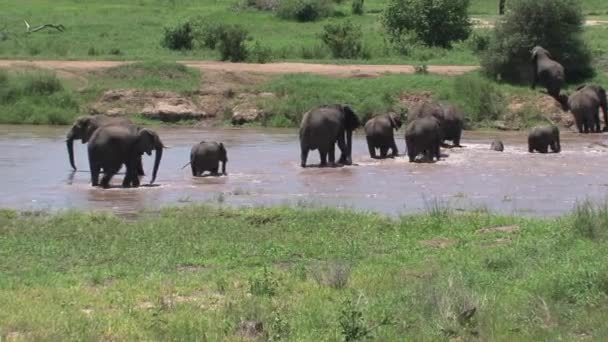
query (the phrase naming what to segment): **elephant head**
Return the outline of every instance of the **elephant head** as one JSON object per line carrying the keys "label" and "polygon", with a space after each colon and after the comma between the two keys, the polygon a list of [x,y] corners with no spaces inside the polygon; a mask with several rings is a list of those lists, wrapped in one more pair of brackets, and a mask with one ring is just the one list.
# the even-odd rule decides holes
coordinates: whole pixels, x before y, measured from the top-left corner
{"label": "elephant head", "polygon": [[388,117],[392,127],[396,130],[398,130],[400,129],[402,125],[402,121],[400,116],[398,114],[394,113],[390,113],[389,115],[388,113]]}
{"label": "elephant head", "polygon": [[348,164],[352,163],[351,159],[352,151],[352,132],[358,128],[361,124],[359,118],[355,113],[350,106],[346,105],[340,105],[341,109],[344,116],[344,121],[345,137],[347,153],[346,152],[347,158],[346,163]]}
{"label": "elephant head", "polygon": [[82,143],[87,143],[89,139],[97,127],[95,123],[94,117],[90,116],[82,116],[77,118],[70,130],[68,132],[66,138],[66,142],[69,156],[69,160],[72,167],[75,171],[77,169],[75,165],[74,159],[73,144],[74,140],[81,139]]}
{"label": "elephant head", "polygon": [[137,133],[137,137],[135,145],[135,153],[137,153],[137,156],[132,156],[132,158],[139,156],[144,153],[151,155],[152,150],[155,150],[155,159],[152,178],[150,184],[154,183],[160,163],[162,156],[164,146],[157,133],[151,130],[147,129],[140,129]]}
{"label": "elephant head", "polygon": [[535,65],[539,57],[547,57],[551,59],[552,59],[552,57],[548,50],[547,50],[540,46],[536,46],[531,50],[532,60],[532,61]]}

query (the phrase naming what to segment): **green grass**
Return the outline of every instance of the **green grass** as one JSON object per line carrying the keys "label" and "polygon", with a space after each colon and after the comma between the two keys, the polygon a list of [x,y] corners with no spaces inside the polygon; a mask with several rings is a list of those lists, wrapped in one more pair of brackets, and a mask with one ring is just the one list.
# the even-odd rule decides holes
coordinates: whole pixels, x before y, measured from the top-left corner
{"label": "green grass", "polygon": [[[389,50],[384,42],[379,17],[386,4],[385,0],[371,0],[365,2],[366,14],[362,16],[351,16],[350,0],[336,6],[338,16],[311,23],[301,23],[281,19],[271,12],[248,10],[235,10],[236,0],[144,0],[130,1],[58,0],[51,2],[44,0],[21,1],[11,0],[0,0],[0,19],[9,34],[9,38],[0,42],[0,57],[5,58],[152,59],[173,60],[178,59],[219,59],[218,51],[196,50],[185,52],[171,51],[160,46],[163,27],[199,15],[209,20],[233,24],[240,24],[250,31],[252,38],[271,48],[274,60],[314,60],[324,62],[335,62],[321,43],[318,37],[326,22],[349,19],[362,26],[364,45],[371,55],[370,59],[356,62],[377,63],[478,64],[477,58],[466,48],[458,44],[451,50],[416,47],[409,56],[400,56]],[[473,0],[469,13],[485,17],[496,15],[498,0]],[[42,31],[31,34],[25,34],[24,18],[33,26],[49,23],[62,24],[67,28],[65,32]],[[608,14],[608,4],[601,0],[584,0],[583,5],[585,13],[599,16]]]}
{"label": "green grass", "polygon": [[[533,219],[497,216],[483,213],[455,214],[448,210],[431,210],[427,213],[394,219],[376,214],[324,209],[273,208],[221,209],[206,207],[175,208],[129,221],[106,214],[73,212],[51,215],[0,211],[0,338],[19,337],[29,340],[160,340],[238,340],[238,324],[244,320],[261,321],[266,335],[273,340],[343,340],[345,335],[370,337],[382,341],[470,339],[493,340],[574,340],[584,336],[603,341],[608,335],[604,309],[608,302],[608,267],[606,209],[590,208],[558,219]],[[478,233],[481,228],[513,225],[514,232]],[[592,226],[603,234],[588,235],[577,225]],[[467,320],[462,312],[474,310],[475,314]]]}

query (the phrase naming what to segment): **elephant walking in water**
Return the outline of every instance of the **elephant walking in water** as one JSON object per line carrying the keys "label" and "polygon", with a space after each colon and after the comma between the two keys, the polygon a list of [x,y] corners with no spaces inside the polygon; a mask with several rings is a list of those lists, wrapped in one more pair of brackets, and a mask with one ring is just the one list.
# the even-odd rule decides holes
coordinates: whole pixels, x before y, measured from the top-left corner
{"label": "elephant walking in water", "polygon": [[580,133],[601,132],[600,123],[599,110],[602,110],[604,117],[604,131],[608,130],[608,109],[606,93],[605,89],[598,85],[583,85],[578,87],[574,93],[568,97],[568,106],[574,117],[576,126]]}
{"label": "elephant walking in water", "polygon": [[426,116],[411,121],[406,128],[405,137],[408,157],[410,162],[415,162],[418,155],[420,154],[424,155],[427,161],[432,162],[434,158],[440,161],[440,147],[442,139],[441,134],[441,129],[438,120],[434,117],[430,116]]}
{"label": "elephant walking in water", "polygon": [[197,177],[202,175],[206,170],[217,175],[219,168],[219,163],[222,162],[222,174],[227,176],[226,169],[226,164],[228,160],[226,150],[223,144],[224,143],[208,142],[203,141],[192,147],[190,157],[190,164],[193,176]]}
{"label": "elephant walking in water", "polygon": [[[111,117],[103,115],[89,115],[78,117],[68,132],[66,138],[66,142],[69,158],[70,165],[72,166],[73,170],[77,170],[74,159],[74,151],[73,146],[74,140],[80,139],[83,144],[87,143],[93,134],[99,127],[112,126],[120,126],[136,128],[135,124],[130,119],[122,117]],[[138,173],[140,176],[144,175],[142,163],[140,157],[138,168]]]}
{"label": "elephant walking in water", "polygon": [[299,130],[301,153],[301,167],[306,167],[306,163],[309,151],[318,149],[320,157],[320,167],[328,166],[328,159],[331,166],[335,165],[335,144],[337,143],[341,153],[339,163],[346,165],[352,165],[352,132],[360,126],[360,122],[356,114],[349,106],[336,104],[323,106],[311,110],[304,114]]}
{"label": "elephant walking in water", "polygon": [[[452,105],[448,104],[433,102],[422,102],[412,108],[411,112],[408,116],[408,122],[412,122],[414,119],[431,116],[435,118],[438,122],[441,129],[441,142],[444,147],[462,147],[460,144],[461,137],[464,126],[464,114],[459,109]],[[454,145],[450,146],[445,144],[446,139],[452,141]]]}
{"label": "elephant walking in water", "polygon": [[539,126],[535,127],[529,132],[528,139],[528,149],[530,153],[537,151],[541,153],[547,153],[549,146],[554,153],[559,153],[561,150],[560,138],[559,135],[560,135],[558,127],[552,125],[550,126]]}
{"label": "elephant walking in water", "polygon": [[99,186],[99,175],[102,168],[104,175],[101,181],[101,187],[108,188],[112,177],[119,171],[123,164],[126,166],[126,173],[122,185],[124,187],[138,187],[140,183],[137,170],[138,165],[141,161],[141,157],[144,153],[151,155],[152,150],[155,150],[155,159],[152,177],[150,184],[155,181],[162,156],[164,146],[159,137],[155,132],[147,129],[135,129],[134,127],[120,126],[105,126],[97,129],[90,138],[88,144],[88,153],[92,184],[94,186]]}
{"label": "elephant walking in water", "polygon": [[401,119],[397,114],[391,113],[390,114],[380,115],[368,120],[364,127],[369,151],[371,158],[376,159],[378,158],[376,154],[376,149],[380,149],[380,158],[386,158],[389,149],[391,149],[391,156],[395,158],[398,154],[398,149],[395,142],[393,130],[399,130],[402,125]]}

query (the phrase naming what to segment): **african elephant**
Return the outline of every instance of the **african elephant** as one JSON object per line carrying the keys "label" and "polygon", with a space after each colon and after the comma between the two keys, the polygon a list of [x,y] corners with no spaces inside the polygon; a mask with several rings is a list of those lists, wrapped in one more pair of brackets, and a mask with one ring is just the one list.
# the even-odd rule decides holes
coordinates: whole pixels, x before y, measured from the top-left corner
{"label": "african elephant", "polygon": [[438,120],[442,133],[442,144],[446,147],[449,147],[443,143],[447,140],[453,141],[452,147],[462,147],[460,141],[464,124],[464,114],[453,105],[434,102],[423,102],[414,106],[408,116],[408,123],[418,118],[428,116],[433,116]]}
{"label": "african elephant", "polygon": [[[104,126],[131,126],[136,127],[130,119],[122,117],[111,117],[103,115],[89,115],[78,117],[68,132],[66,138],[66,142],[69,156],[69,160],[73,170],[77,169],[75,165],[74,158],[73,144],[74,140],[80,139],[83,144],[88,142],[90,137],[97,128]],[[140,176],[144,175],[142,163],[140,159],[138,169],[138,173]]]}
{"label": "african elephant", "polygon": [[432,116],[424,116],[416,119],[410,122],[406,128],[405,133],[405,138],[408,156],[410,162],[414,162],[419,154],[424,154],[428,162],[432,162],[434,158],[440,161],[440,147],[442,139],[441,134],[441,129],[438,120]]}
{"label": "african elephant", "polygon": [[390,147],[392,157],[398,156],[398,149],[395,142],[393,130],[399,130],[402,125],[402,121],[399,115],[393,113],[389,113],[372,118],[365,124],[364,129],[366,136],[370,157],[376,159],[378,158],[376,154],[376,149],[380,149],[380,158],[386,158],[388,150]]}
{"label": "african elephant", "polygon": [[563,66],[559,63],[553,60],[549,52],[540,46],[535,46],[531,51],[532,56],[533,76],[532,89],[535,89],[537,83],[540,83],[546,87],[548,94],[557,100],[562,104],[562,100],[560,97],[560,91],[565,79]]}
{"label": "african elephant", "polygon": [[500,140],[493,140],[490,146],[490,150],[502,152],[504,151],[504,145],[502,141]]}
{"label": "african elephant", "polygon": [[335,164],[335,147],[336,141],[341,151],[339,163],[346,165],[352,165],[352,132],[360,126],[360,121],[355,113],[350,107],[345,105],[336,104],[318,107],[307,112],[303,115],[299,132],[301,151],[301,166],[306,167],[307,156],[310,150],[318,149],[320,157],[320,166],[327,166],[327,158],[332,166]]}
{"label": "african elephant", "polygon": [[152,178],[150,184],[155,181],[162,156],[164,146],[157,134],[151,130],[147,129],[139,129],[132,126],[104,126],[97,129],[90,138],[88,144],[88,154],[91,173],[92,186],[99,186],[99,175],[102,168],[103,168],[104,175],[101,181],[101,187],[108,188],[111,179],[120,169],[123,164],[126,166],[126,174],[122,184],[122,187],[139,186],[139,179],[137,169],[138,164],[141,160],[143,153],[150,155],[153,149],[155,150],[155,159]]}
{"label": "african elephant", "polygon": [[577,129],[581,133],[596,132],[600,132],[600,124],[599,112],[600,107],[604,116],[604,132],[608,127],[608,108],[605,88],[604,90],[600,85],[583,85],[578,87],[574,93],[569,96],[568,101],[568,106],[574,117]]}
{"label": "african elephant", "polygon": [[223,143],[209,142],[203,141],[192,147],[190,157],[190,164],[193,177],[201,176],[205,171],[209,171],[214,174],[218,174],[219,162],[222,162],[222,174],[227,175],[226,171],[227,153]]}
{"label": "african elephant", "polygon": [[549,145],[554,153],[559,153],[561,150],[559,131],[558,127],[552,125],[550,126],[537,126],[530,130],[528,137],[528,149],[530,153],[533,153],[535,150],[541,153],[547,153]]}

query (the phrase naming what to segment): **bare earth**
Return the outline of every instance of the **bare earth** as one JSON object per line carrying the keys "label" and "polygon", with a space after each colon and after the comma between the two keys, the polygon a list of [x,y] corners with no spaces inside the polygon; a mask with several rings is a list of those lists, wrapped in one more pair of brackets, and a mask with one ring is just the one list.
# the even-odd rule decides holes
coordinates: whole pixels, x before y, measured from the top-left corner
{"label": "bare earth", "polygon": [[[353,64],[345,65],[298,63],[271,63],[265,64],[220,62],[216,61],[179,61],[187,66],[204,71],[237,72],[272,74],[309,73],[320,75],[338,77],[373,77],[388,73],[414,74],[415,70],[414,65],[357,65]],[[23,67],[36,67],[57,70],[84,71],[91,71],[114,67],[133,62],[127,61],[85,61],[35,60],[31,61],[21,60],[0,60],[0,68]],[[426,70],[430,73],[450,76],[462,74],[479,69],[478,66],[444,65],[429,65]]]}

